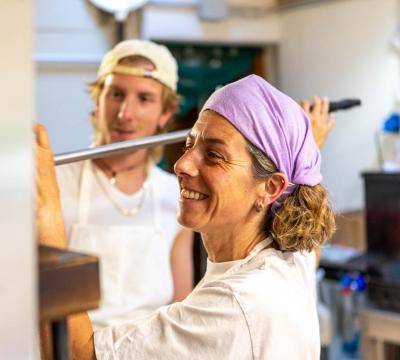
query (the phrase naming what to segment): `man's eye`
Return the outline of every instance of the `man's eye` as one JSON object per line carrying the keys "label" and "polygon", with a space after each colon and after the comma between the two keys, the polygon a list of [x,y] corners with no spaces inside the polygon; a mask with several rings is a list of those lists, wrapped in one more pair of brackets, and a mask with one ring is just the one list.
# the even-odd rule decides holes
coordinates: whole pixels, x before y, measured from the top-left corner
{"label": "man's eye", "polygon": [[109,96],[110,97],[114,99],[122,99],[122,95],[123,96],[121,91],[115,90],[110,90],[108,94]]}
{"label": "man's eye", "polygon": [[154,99],[150,96],[143,95],[139,97],[140,101],[143,102],[152,102],[153,100]]}

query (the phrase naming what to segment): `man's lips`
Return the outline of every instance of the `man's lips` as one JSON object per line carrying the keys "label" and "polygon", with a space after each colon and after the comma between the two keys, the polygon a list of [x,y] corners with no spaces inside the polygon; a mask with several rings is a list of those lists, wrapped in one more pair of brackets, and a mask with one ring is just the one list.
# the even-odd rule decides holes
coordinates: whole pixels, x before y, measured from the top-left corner
{"label": "man's lips", "polygon": [[129,129],[113,129],[113,131],[118,133],[125,134],[132,134],[136,131]]}
{"label": "man's lips", "polygon": [[114,135],[115,136],[116,136],[123,139],[127,139],[132,137],[137,133],[133,130],[121,129],[113,129],[112,132]]}

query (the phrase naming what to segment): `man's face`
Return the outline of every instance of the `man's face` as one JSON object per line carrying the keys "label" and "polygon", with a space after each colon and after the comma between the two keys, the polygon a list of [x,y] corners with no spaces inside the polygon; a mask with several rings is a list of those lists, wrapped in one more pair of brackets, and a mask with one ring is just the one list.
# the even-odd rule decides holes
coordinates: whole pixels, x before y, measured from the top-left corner
{"label": "man's face", "polygon": [[100,137],[100,145],[139,138],[154,135],[158,127],[163,127],[167,122],[171,116],[171,112],[162,113],[163,91],[163,85],[154,79],[136,76],[117,74],[110,74],[106,78],[97,103],[97,113],[99,125]]}

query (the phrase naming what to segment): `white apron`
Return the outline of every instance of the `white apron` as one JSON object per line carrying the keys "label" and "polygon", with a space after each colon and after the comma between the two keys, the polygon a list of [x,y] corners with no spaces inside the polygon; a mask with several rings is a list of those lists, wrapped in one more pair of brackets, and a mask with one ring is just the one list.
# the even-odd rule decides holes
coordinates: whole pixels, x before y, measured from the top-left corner
{"label": "white apron", "polygon": [[[148,179],[149,186],[145,201],[151,201],[152,215],[152,225],[94,225],[88,224],[91,192],[94,176],[91,161],[84,161],[80,184],[80,189],[78,205],[78,223],[72,226],[69,247],[73,250],[95,254],[100,257],[100,278],[102,297],[100,308],[88,314],[96,328],[123,323],[139,316],[150,312],[172,300],[173,292],[173,284],[170,263],[170,247],[160,223],[160,209],[157,200],[157,189],[150,169]],[[114,209],[111,203],[109,209]]]}

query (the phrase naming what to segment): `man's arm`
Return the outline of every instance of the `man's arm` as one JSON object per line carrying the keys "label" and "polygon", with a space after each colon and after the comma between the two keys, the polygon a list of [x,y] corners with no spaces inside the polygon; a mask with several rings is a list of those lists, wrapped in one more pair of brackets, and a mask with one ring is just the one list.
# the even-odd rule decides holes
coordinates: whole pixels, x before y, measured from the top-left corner
{"label": "man's arm", "polygon": [[193,287],[193,233],[191,230],[183,228],[178,233],[175,239],[171,252],[171,264],[174,287],[174,294],[172,302],[181,301],[192,291]]}
{"label": "man's arm", "polygon": [[[36,199],[37,203],[36,218],[37,235],[39,244],[49,246],[60,248],[67,248],[67,243],[64,222],[62,214],[58,186],[55,173],[54,160],[53,152],[50,147],[46,130],[43,125],[37,124],[35,128],[36,134]],[[86,313],[71,315],[68,319],[69,342],[71,359],[89,360],[96,359],[93,338],[93,332],[91,323]],[[42,359],[52,359],[50,327],[48,323],[42,323],[40,332],[41,336],[41,355]]]}
{"label": "man's arm", "polygon": [[37,124],[35,128],[37,145],[36,148],[36,202],[37,206],[36,213],[36,227],[39,244],[49,246],[60,248],[67,248],[67,243],[64,222],[62,214],[59,190],[56,178],[54,162],[54,156],[49,144],[47,132],[43,125]]}

